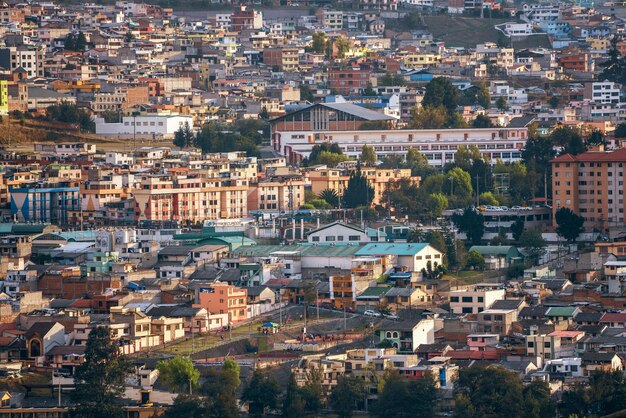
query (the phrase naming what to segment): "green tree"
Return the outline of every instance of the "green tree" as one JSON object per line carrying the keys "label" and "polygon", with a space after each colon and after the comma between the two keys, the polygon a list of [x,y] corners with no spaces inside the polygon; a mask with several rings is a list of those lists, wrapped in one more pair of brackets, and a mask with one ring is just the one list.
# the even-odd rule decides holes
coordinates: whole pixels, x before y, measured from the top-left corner
{"label": "green tree", "polygon": [[[342,149],[335,143],[322,142],[324,143],[314,145],[307,161],[307,165],[323,164],[319,161],[322,161],[329,158],[328,154],[334,154],[338,155],[338,159],[345,159]],[[322,153],[328,153],[323,155]]]}
{"label": "green tree", "polygon": [[499,202],[492,192],[484,192],[480,194],[479,199],[479,204],[484,205],[499,206]]}
{"label": "green tree", "polygon": [[311,48],[312,52],[319,53],[323,53],[326,51],[327,43],[327,38],[325,33],[323,32],[317,32],[313,34],[312,39],[312,43]]}
{"label": "green tree", "polygon": [[421,106],[426,107],[430,106],[435,107],[443,106],[449,114],[455,112],[459,101],[459,91],[457,87],[453,85],[448,78],[440,77],[436,77],[426,85],[424,97]]}
{"label": "green tree", "polygon": [[596,129],[594,129],[590,134],[587,139],[587,143],[591,145],[598,146],[603,145],[605,144],[605,140],[604,135],[600,130]]}
{"label": "green tree", "polygon": [[512,234],[514,242],[515,241],[519,241],[520,238],[525,228],[525,220],[523,215],[522,217],[518,217],[512,224],[510,229],[511,229]]}
{"label": "green tree", "polygon": [[472,208],[469,207],[464,209],[462,213],[455,213],[452,217],[452,221],[461,232],[465,233],[469,242],[473,245],[480,245],[485,228],[483,215],[479,212]]}
{"label": "green tree", "polygon": [[461,370],[455,388],[455,407],[454,416],[460,418],[486,418],[509,417],[523,417],[523,385],[518,375],[499,366],[491,367],[472,367]]}
{"label": "green tree", "polygon": [[302,391],[298,386],[293,372],[292,371],[287,387],[287,389],[282,402],[282,416],[285,418],[299,418],[304,416],[305,406],[305,401],[302,395]]}
{"label": "green tree", "polygon": [[445,107],[441,106],[422,105],[422,108],[414,107],[412,114],[411,127],[415,129],[436,129],[443,128],[448,124],[449,116]]}
{"label": "green tree", "polygon": [[259,116],[261,119],[268,120],[270,119],[270,115],[268,111],[266,106],[263,106],[263,107],[260,113],[259,112]]}
{"label": "green tree", "polygon": [[381,77],[378,81],[379,86],[404,86],[406,83],[405,79],[400,74],[394,73],[387,73]]}
{"label": "green tree", "polygon": [[[522,155],[528,176],[526,180],[531,188],[533,197],[538,195],[546,198],[551,195],[551,182],[549,181],[545,185],[545,179],[550,179],[552,174],[551,165],[549,161],[555,157],[556,153],[552,141],[547,138],[540,137],[527,140],[525,147],[522,152]],[[544,197],[544,185],[548,192]]]}
{"label": "green tree", "polygon": [[617,125],[615,129],[614,134],[616,138],[626,138],[626,123],[621,123]]}
{"label": "green tree", "polygon": [[426,267],[421,270],[422,277],[431,280],[441,280],[447,271],[446,267],[436,262],[432,263],[429,259],[426,264]]}
{"label": "green tree", "polygon": [[487,117],[481,114],[480,114],[476,116],[472,122],[472,127],[477,128],[490,128],[494,126],[490,119]]}
{"label": "green tree", "polygon": [[473,191],[471,178],[468,172],[459,167],[455,167],[447,173],[445,181],[443,185],[445,191],[450,197],[451,204],[455,207],[464,206],[471,203]]}
{"label": "green tree", "polygon": [[556,232],[570,243],[574,243],[577,238],[584,230],[584,217],[578,215],[568,208],[562,207],[557,210],[555,214],[555,220],[557,224]]}
{"label": "green tree", "polygon": [[95,124],[90,115],[86,110],[78,108],[75,104],[65,101],[61,102],[61,103],[50,106],[46,109],[46,118],[49,120],[71,124],[78,124],[82,131],[95,132]]}
{"label": "green tree", "polygon": [[251,416],[260,416],[264,415],[267,409],[271,410],[276,408],[278,402],[279,388],[276,380],[265,375],[260,369],[256,369],[253,373],[252,377],[248,385],[244,390],[242,396],[242,400],[245,402],[249,402],[249,412]]}
{"label": "green tree", "polygon": [[601,73],[597,78],[602,81],[606,80],[622,84],[626,84],[626,58],[621,56],[617,47],[618,37],[614,35],[611,42],[611,46],[608,52],[608,59],[605,61],[599,64],[603,69]]}
{"label": "green tree", "polygon": [[559,107],[561,102],[561,101],[558,96],[551,96],[548,100],[548,104],[549,104],[551,108],[555,109]]}
{"label": "green tree", "polygon": [[217,369],[209,368],[203,384],[201,390],[203,394],[207,395],[207,406],[211,413],[210,417],[236,418],[238,414],[237,400],[236,391],[240,384],[240,372],[239,365],[231,359],[226,359],[221,369]]}
{"label": "green tree", "polygon": [[340,198],[336,191],[331,189],[324,189],[319,195],[319,199],[321,199],[328,203],[331,207],[338,207],[338,206],[340,202]]}
{"label": "green tree", "polygon": [[507,111],[509,108],[506,97],[502,96],[500,96],[496,101],[496,107],[501,111]]}
{"label": "green tree", "polygon": [[418,380],[409,382],[405,377],[401,376],[395,371],[390,371],[384,379],[384,385],[379,392],[379,398],[373,411],[376,416],[383,417],[416,418],[435,418],[435,407],[438,397],[434,379],[431,375],[426,375]]}
{"label": "green tree", "polygon": [[539,381],[534,381],[524,387],[523,392],[524,403],[523,405],[524,413],[523,418],[540,418],[554,416],[556,406],[551,397],[550,387],[547,382]]}
{"label": "green tree", "polygon": [[105,416],[113,418],[124,417],[121,401],[124,390],[126,376],[132,372],[133,368],[131,361],[125,356],[120,354],[119,345],[111,339],[109,329],[104,327],[96,327],[89,334],[85,350],[84,363],[77,367],[75,373],[75,390],[70,394],[73,404],[68,415],[73,418],[97,418]]}
{"label": "green tree", "polygon": [[374,147],[370,146],[366,144],[367,145],[363,145],[361,153],[360,160],[364,165],[373,165],[375,164],[377,160],[377,156]]}
{"label": "green tree", "polygon": [[406,157],[406,164],[411,170],[411,174],[414,176],[420,176],[422,181],[431,176],[432,175],[437,173],[437,169],[428,163],[428,159],[416,148],[409,148]]}
{"label": "green tree", "polygon": [[84,51],[87,46],[87,40],[85,35],[81,30],[78,35],[76,39],[75,48],[76,51]]}
{"label": "green tree", "polygon": [[302,84],[301,84],[299,88],[300,92],[300,99],[309,103],[314,101],[315,97],[311,89],[308,85]]}
{"label": "green tree", "polygon": [[489,109],[491,102],[491,98],[487,84],[483,80],[479,85],[478,91],[476,95],[476,102],[485,109]]}
{"label": "green tree", "polygon": [[307,371],[307,381],[300,391],[304,404],[304,410],[310,414],[317,414],[322,408],[321,398],[323,394],[322,381],[323,376],[322,371],[318,368],[313,367]]}
{"label": "green tree", "polygon": [[165,412],[161,415],[159,415],[159,418],[205,418],[212,417],[211,411],[206,399],[196,396],[192,396],[181,394],[175,398],[174,403],[171,407],[167,408]]}
{"label": "green tree", "polygon": [[521,235],[519,241],[520,245],[534,264],[537,264],[540,257],[545,253],[545,249],[547,245],[541,234],[538,230],[534,229],[526,229]]}
{"label": "green tree", "polygon": [[196,387],[200,373],[195,367],[192,361],[189,357],[183,357],[179,355],[170,360],[163,360],[158,362],[156,367],[159,372],[159,378],[168,388],[172,392],[187,392],[191,395],[194,387]]}
{"label": "green tree", "polygon": [[340,60],[341,59],[345,58],[346,53],[348,52],[351,46],[351,42],[349,40],[342,36],[340,36],[334,40],[334,45],[337,51],[337,56]]}
{"label": "green tree", "polygon": [[361,406],[367,393],[363,379],[355,376],[339,376],[337,383],[330,396],[330,405],[340,418],[351,418],[353,411]]}
{"label": "green tree", "polygon": [[128,44],[132,42],[133,38],[132,32],[131,31],[127,31],[124,37],[124,42]]}
{"label": "green tree", "polygon": [[390,123],[386,120],[374,120],[372,121],[365,121],[360,124],[358,129],[361,130],[387,130],[392,128]]}
{"label": "green tree", "polygon": [[64,43],[64,49],[70,51],[75,51],[76,49],[76,35],[70,32],[66,37]]}
{"label": "green tree", "polygon": [[355,208],[361,206],[365,206],[369,207],[374,197],[374,189],[370,184],[365,174],[361,170],[360,164],[358,164],[356,169],[350,175],[343,197],[343,203],[346,208]]}
{"label": "green tree", "polygon": [[484,256],[477,251],[474,250],[467,253],[465,268],[471,268],[475,270],[483,270],[485,265],[485,261]]}

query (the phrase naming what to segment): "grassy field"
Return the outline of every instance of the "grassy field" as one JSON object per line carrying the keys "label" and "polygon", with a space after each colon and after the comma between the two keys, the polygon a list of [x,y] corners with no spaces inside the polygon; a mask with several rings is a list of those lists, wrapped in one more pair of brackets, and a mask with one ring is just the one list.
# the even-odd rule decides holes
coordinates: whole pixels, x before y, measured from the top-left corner
{"label": "grassy field", "polygon": [[475,47],[477,43],[492,42],[497,41],[500,32],[495,29],[494,25],[503,23],[511,19],[485,19],[444,15],[436,15],[434,16],[424,16],[424,20],[427,27],[435,39],[445,41],[447,46],[462,47]]}
{"label": "grassy field", "polygon": [[502,276],[506,273],[502,272],[494,271],[477,271],[468,270],[464,271],[461,271],[457,274],[448,274],[444,276],[443,280],[448,280],[453,288],[457,286],[469,285],[479,283],[488,279],[491,279]]}

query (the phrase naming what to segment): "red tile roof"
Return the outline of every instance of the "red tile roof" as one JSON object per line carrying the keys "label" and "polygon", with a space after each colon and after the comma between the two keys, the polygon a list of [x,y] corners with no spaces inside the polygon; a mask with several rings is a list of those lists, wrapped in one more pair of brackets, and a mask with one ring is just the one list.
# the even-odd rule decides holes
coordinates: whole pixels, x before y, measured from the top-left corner
{"label": "red tile roof", "polygon": [[622,323],[626,323],[626,313],[606,313],[600,318],[600,323],[608,323],[613,322]]}
{"label": "red tile roof", "polygon": [[614,151],[603,152],[597,151],[587,152],[577,155],[565,154],[555,158],[550,162],[626,162],[626,148],[621,148]]}

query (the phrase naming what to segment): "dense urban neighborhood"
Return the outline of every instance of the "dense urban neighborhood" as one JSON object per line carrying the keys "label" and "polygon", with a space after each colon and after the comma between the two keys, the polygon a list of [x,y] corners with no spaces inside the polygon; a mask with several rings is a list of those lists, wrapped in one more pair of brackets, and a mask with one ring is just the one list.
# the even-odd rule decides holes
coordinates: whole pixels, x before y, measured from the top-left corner
{"label": "dense urban neighborhood", "polygon": [[624,171],[626,160],[626,3],[622,0],[528,0],[261,0],[101,1],[92,2],[0,0],[0,418],[235,418],[240,416],[530,418],[626,417],[626,233]]}

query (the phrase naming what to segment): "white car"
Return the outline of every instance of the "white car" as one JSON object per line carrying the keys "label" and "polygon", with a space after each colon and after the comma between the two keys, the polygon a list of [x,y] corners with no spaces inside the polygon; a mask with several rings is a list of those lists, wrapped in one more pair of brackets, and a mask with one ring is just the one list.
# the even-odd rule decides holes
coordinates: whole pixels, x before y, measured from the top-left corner
{"label": "white car", "polygon": [[400,319],[399,316],[398,316],[394,314],[387,314],[383,316],[385,317],[384,318],[391,320],[398,320]]}
{"label": "white car", "polygon": [[364,315],[368,316],[379,317],[382,315],[378,312],[373,310],[366,310],[364,313]]}

